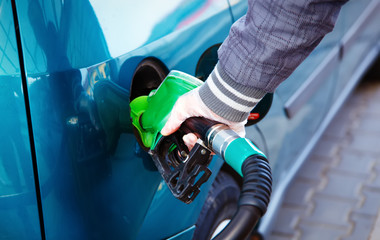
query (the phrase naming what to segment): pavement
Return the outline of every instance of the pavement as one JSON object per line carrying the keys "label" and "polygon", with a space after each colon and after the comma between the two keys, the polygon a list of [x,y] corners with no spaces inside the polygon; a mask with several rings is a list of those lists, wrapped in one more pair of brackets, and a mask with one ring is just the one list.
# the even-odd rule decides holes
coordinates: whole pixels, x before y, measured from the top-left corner
{"label": "pavement", "polygon": [[380,240],[380,76],[371,75],[365,78],[359,85],[336,116],[303,166],[298,173],[288,190],[274,226],[268,240],[332,240],[336,239],[343,240],[360,240],[365,239]]}

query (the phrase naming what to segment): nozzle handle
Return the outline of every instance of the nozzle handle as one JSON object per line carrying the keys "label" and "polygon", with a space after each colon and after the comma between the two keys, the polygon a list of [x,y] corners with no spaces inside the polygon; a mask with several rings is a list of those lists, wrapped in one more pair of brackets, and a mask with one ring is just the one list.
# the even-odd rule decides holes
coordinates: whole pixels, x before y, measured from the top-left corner
{"label": "nozzle handle", "polygon": [[205,142],[206,140],[207,133],[211,127],[220,123],[216,121],[201,117],[192,117],[187,119],[186,119],[182,125],[181,126],[181,130],[186,133],[193,133],[196,135]]}

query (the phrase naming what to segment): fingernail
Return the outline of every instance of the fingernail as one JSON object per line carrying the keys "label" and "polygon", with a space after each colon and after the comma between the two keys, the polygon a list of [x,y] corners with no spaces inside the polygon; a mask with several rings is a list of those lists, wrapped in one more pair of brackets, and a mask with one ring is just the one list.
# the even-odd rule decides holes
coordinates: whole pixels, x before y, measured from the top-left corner
{"label": "fingernail", "polygon": [[164,128],[163,130],[162,128],[161,133],[163,136],[166,136],[167,132]]}
{"label": "fingernail", "polygon": [[165,136],[169,135],[169,131],[170,132],[168,128],[167,126],[166,128],[166,124],[163,129],[160,131],[163,136]]}
{"label": "fingernail", "polygon": [[187,142],[191,141],[189,136],[188,135],[184,135],[183,137],[183,141],[186,142]]}

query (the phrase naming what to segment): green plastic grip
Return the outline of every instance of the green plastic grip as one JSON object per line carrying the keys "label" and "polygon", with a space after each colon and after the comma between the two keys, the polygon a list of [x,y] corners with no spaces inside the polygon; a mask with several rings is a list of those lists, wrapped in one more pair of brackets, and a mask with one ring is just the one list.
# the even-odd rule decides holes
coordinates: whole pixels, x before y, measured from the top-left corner
{"label": "green plastic grip", "polygon": [[153,149],[160,132],[169,118],[170,113],[175,103],[180,96],[199,86],[204,82],[192,76],[182,72],[176,71],[171,71],[161,84],[157,90],[153,90],[148,96],[142,96],[135,99],[130,103],[132,123],[139,133],[142,142],[145,147]]}

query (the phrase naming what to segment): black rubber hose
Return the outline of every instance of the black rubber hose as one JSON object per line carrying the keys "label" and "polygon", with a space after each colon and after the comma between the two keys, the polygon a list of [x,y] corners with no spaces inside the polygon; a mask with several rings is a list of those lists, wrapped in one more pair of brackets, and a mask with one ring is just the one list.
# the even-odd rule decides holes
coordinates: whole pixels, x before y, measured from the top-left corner
{"label": "black rubber hose", "polygon": [[231,240],[242,240],[248,238],[258,221],[265,213],[270,200],[272,180],[270,167],[268,161],[263,157],[258,155],[247,157],[242,166],[243,180],[242,189],[239,200],[238,210],[227,226],[213,239],[220,240],[228,239]]}
{"label": "black rubber hose", "polygon": [[257,223],[261,216],[261,211],[257,207],[245,205],[243,206],[239,206],[238,210],[233,218],[229,223],[214,239],[217,240],[243,240],[247,238],[250,234],[252,232],[253,228]]}
{"label": "black rubber hose", "polygon": [[270,165],[265,157],[259,155],[255,155],[247,158],[242,165],[243,181],[242,189],[239,201],[239,206],[246,205],[250,205],[255,206],[260,209],[263,216],[267,209],[270,199],[272,188],[272,177]]}

